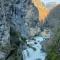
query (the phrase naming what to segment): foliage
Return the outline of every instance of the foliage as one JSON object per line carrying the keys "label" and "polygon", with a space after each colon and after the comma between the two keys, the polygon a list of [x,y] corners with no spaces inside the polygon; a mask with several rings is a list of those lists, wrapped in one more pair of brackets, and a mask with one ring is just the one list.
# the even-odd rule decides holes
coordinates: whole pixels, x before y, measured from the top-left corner
{"label": "foliage", "polygon": [[[18,60],[21,56],[21,60],[22,58],[21,54],[22,56],[22,47],[25,43],[26,45],[26,38],[22,36],[21,35],[20,33],[15,30],[11,27],[10,28],[10,43],[11,45],[10,52],[7,56],[5,60],[6,60],[10,57],[12,57],[13,60]],[[18,50],[21,45],[21,48],[19,52],[18,51]],[[20,56],[19,54],[20,52]],[[13,56],[14,56],[14,57],[13,58]]]}
{"label": "foliage", "polygon": [[54,36],[52,40],[52,44],[49,46],[48,44],[49,50],[48,48],[47,53],[46,60],[60,60],[60,28],[57,28],[54,33]]}

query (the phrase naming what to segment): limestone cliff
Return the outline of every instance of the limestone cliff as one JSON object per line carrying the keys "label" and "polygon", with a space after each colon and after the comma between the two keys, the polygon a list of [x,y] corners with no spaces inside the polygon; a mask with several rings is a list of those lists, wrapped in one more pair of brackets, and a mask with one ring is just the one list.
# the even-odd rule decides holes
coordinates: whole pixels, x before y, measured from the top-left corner
{"label": "limestone cliff", "polygon": [[46,18],[48,14],[48,10],[47,9],[43,4],[41,0],[32,0],[32,4],[33,2],[34,4],[38,10],[39,14],[39,19],[42,24],[45,22],[45,18]]}
{"label": "limestone cliff", "polygon": [[[11,24],[11,28],[12,27],[17,31],[21,32],[21,35],[28,38],[32,36],[36,35],[40,32],[40,28],[39,17],[38,18],[39,14],[37,9],[32,2],[32,0],[22,0],[24,1],[20,0],[18,1],[21,1],[17,4],[13,4],[13,7],[10,8],[12,9],[10,10],[15,9],[12,14],[12,18],[10,24]],[[13,11],[11,11],[11,12],[12,12]]]}
{"label": "limestone cliff", "polygon": [[[32,37],[36,35],[40,34],[40,29],[39,16],[38,18],[39,14],[37,9],[32,2],[32,0],[0,0],[0,56],[3,56],[1,57],[0,58],[0,60],[8,60],[6,59],[11,60],[17,60],[16,56],[17,56],[16,54],[18,53],[18,56],[20,53],[20,55],[18,58],[18,60],[21,60],[21,57],[20,59],[21,55],[21,52],[23,48],[22,46],[24,45],[25,46],[24,44],[20,44],[22,43],[19,41],[24,39],[25,41],[25,38],[30,39]],[[24,37],[24,38],[21,38],[21,36]],[[13,54],[12,52],[13,50]],[[12,57],[11,55],[12,53]]]}

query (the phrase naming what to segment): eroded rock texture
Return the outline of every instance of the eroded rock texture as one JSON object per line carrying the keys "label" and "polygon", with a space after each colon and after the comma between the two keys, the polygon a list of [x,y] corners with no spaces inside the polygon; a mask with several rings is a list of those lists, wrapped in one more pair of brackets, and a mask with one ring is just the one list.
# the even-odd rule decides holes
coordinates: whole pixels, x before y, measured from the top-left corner
{"label": "eroded rock texture", "polygon": [[[0,48],[1,54],[0,52],[1,56],[0,54],[1,57],[2,55],[3,59],[0,57],[0,60],[7,60],[7,59],[10,60],[19,60],[23,59],[19,57],[22,56],[21,53],[21,52],[23,48],[22,49],[23,45],[22,47],[23,44],[18,43],[20,38],[22,37],[20,36],[22,36],[29,39],[30,38],[34,36],[39,34],[40,32],[40,25],[38,15],[39,15],[38,12],[37,8],[34,6],[34,3],[33,5],[31,0],[0,0]],[[18,55],[19,55],[18,59],[15,57]],[[14,51],[13,53],[11,52]]]}

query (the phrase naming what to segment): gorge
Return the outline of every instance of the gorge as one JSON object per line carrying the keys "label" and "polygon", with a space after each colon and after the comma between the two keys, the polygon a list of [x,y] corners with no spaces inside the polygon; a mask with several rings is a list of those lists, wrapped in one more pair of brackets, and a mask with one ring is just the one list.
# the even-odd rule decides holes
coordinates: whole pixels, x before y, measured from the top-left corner
{"label": "gorge", "polygon": [[[49,39],[50,37],[50,33],[52,33],[49,31],[53,31],[54,32],[57,28],[58,27],[60,26],[60,16],[59,18],[60,14],[60,5],[57,6],[53,9],[52,9],[50,13],[48,11],[41,1],[42,0],[38,1],[40,0],[0,0],[0,60],[30,60],[28,59],[33,60],[45,60],[46,54],[43,50],[42,47],[44,47],[48,45],[49,44],[51,43],[47,41],[53,41]],[[41,26],[42,28],[44,30],[41,30]],[[44,43],[45,45],[43,46],[42,44]],[[51,36],[52,38],[53,36],[53,35]],[[59,46],[58,47],[59,49]]]}

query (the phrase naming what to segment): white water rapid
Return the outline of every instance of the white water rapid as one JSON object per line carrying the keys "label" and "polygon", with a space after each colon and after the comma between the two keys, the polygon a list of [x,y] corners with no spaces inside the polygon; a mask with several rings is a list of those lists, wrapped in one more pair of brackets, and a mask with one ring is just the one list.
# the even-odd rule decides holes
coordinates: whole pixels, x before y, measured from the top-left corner
{"label": "white water rapid", "polygon": [[27,45],[28,44],[36,49],[36,50],[31,49],[33,48],[27,47],[27,49],[23,50],[22,54],[23,52],[23,60],[45,60],[46,54],[46,53],[42,51],[42,47],[41,42],[44,41],[43,37],[35,37],[34,39],[36,40],[33,40],[27,41]]}

